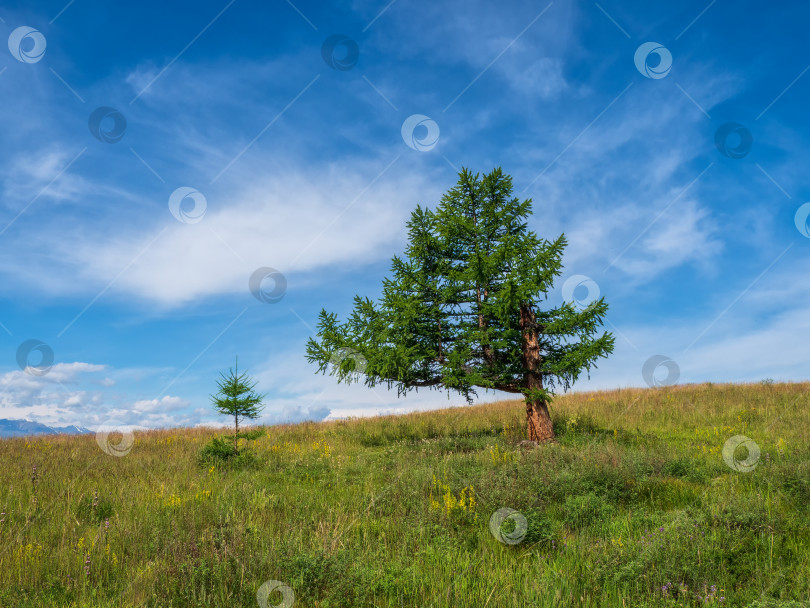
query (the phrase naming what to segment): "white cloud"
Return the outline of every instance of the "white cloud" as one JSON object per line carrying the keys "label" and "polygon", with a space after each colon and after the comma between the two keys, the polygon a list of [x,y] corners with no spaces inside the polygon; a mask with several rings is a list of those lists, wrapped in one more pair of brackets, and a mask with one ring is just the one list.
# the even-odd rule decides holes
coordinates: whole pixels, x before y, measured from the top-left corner
{"label": "white cloud", "polygon": [[209,194],[205,217],[198,224],[182,224],[169,215],[168,206],[160,223],[147,228],[130,230],[120,226],[104,240],[60,240],[58,257],[71,269],[70,275],[88,290],[99,289],[115,279],[113,289],[146,300],[172,306],[223,293],[248,293],[248,277],[259,267],[268,266],[278,269],[290,279],[296,274],[332,266],[356,267],[392,254],[391,242],[399,238],[406,216],[428,189],[420,176],[390,178],[368,187],[386,164],[380,163],[364,171],[321,173],[318,178],[304,172],[291,172],[257,181],[224,195]]}
{"label": "white cloud", "polygon": [[80,362],[55,364],[46,374],[39,376],[17,370],[5,373],[0,378],[0,411],[2,417],[16,419],[31,419],[51,426],[64,426],[72,424],[83,425],[101,403],[101,395],[97,392],[69,389],[84,380],[83,376],[105,370],[107,366]]}
{"label": "white cloud", "polygon": [[232,423],[216,421],[205,421],[203,422],[199,422],[193,425],[196,428],[202,428],[223,429],[234,428]]}
{"label": "white cloud", "polygon": [[[716,236],[716,230],[709,216],[709,210],[699,206],[695,200],[682,202],[666,211],[651,227],[647,233],[616,261],[616,267],[623,271],[638,283],[646,283],[665,270],[689,263],[693,263],[706,267],[723,251],[723,243]],[[629,244],[636,238],[625,232]]]}
{"label": "white cloud", "polygon": [[53,366],[46,375],[41,377],[47,381],[60,382],[66,383],[75,381],[80,374],[85,373],[91,373],[103,371],[108,367],[106,365],[81,362],[75,362],[71,363],[58,363]]}
{"label": "white cloud", "polygon": [[135,401],[132,407],[135,413],[141,414],[146,413],[151,414],[157,410],[161,410],[165,413],[166,412],[176,411],[185,408],[190,404],[188,400],[179,397],[165,396],[160,399],[143,400]]}
{"label": "white cloud", "polygon": [[680,368],[680,383],[713,381],[718,382],[758,381],[767,377],[783,381],[800,381],[810,379],[810,351],[807,347],[806,337],[810,331],[810,317],[804,304],[810,297],[810,284],[797,279],[799,262],[774,270],[765,276],[753,289],[746,291],[745,281],[739,284],[717,283],[717,292],[700,314],[693,314],[687,318],[667,317],[666,321],[655,325],[633,325],[620,323],[615,329],[608,325],[605,329],[613,332],[616,339],[615,354],[599,363],[599,368],[589,381],[584,379],[574,387],[578,390],[605,389],[628,386],[645,386],[641,373],[642,366],[649,357],[659,354],[672,358]]}
{"label": "white cloud", "polygon": [[507,78],[514,89],[532,98],[539,98],[545,100],[556,98],[569,87],[563,75],[562,64],[559,58],[544,57],[527,66],[512,70],[506,73]]}
{"label": "white cloud", "polygon": [[8,372],[0,377],[0,387],[6,391],[33,390],[44,389],[47,385],[59,383],[66,384],[74,383],[80,374],[97,372],[105,370],[107,366],[80,362],[54,364],[44,375],[37,375],[18,370]]}
{"label": "white cloud", "polygon": [[87,179],[79,173],[76,164],[80,163],[82,149],[75,145],[69,147],[65,145],[50,143],[42,148],[35,150],[26,150],[15,155],[2,173],[4,202],[11,200],[15,201],[14,209],[20,211],[33,201],[32,208],[26,209],[25,213],[35,213],[38,205],[45,201],[68,202],[80,205],[86,205],[86,201],[93,196],[103,196],[110,200],[125,201],[135,201],[136,199],[131,192],[100,180]]}
{"label": "white cloud", "polygon": [[[19,370],[8,372],[0,376],[0,417],[15,419],[30,419],[52,426],[65,426],[74,424],[90,428],[103,422],[114,419],[124,423],[143,427],[176,426],[189,423],[194,419],[182,411],[189,406],[189,400],[176,396],[165,396],[160,399],[142,400],[135,401],[130,407],[114,407],[110,405],[109,396],[102,391],[83,389],[84,384],[107,387],[116,383],[108,377],[100,381],[92,375],[107,370],[109,366],[82,362],[56,364],[42,376],[33,375]],[[126,378],[132,374],[132,370],[123,369],[120,375]]]}
{"label": "white cloud", "polygon": [[[183,410],[190,402],[180,397],[167,396],[160,400],[150,400],[138,401],[130,407],[100,408],[89,415],[85,416],[84,426],[93,428],[101,424],[121,425],[137,429],[164,428],[171,428],[192,425],[198,418]],[[161,408],[162,404],[166,404],[167,408]]]}

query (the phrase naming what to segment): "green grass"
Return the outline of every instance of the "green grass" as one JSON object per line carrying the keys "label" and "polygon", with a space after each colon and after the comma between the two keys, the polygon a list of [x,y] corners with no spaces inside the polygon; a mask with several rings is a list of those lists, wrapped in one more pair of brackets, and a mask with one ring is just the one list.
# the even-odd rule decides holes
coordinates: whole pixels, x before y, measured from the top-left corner
{"label": "green grass", "polygon": [[[218,606],[258,606],[257,591],[266,580],[282,581],[295,592],[295,608],[379,607],[724,606],[756,608],[810,606],[810,383],[754,385],[693,385],[654,390],[632,389],[562,396],[551,407],[559,442],[528,450],[517,446],[524,436],[522,404],[515,401],[392,417],[270,427],[250,443],[254,457],[206,462],[199,455],[216,433],[203,428],[138,433],[132,450],[122,458],[105,454],[92,436],[0,440],[3,483],[0,492],[0,606]],[[722,445],[736,434],[753,438],[762,454],[750,472],[735,471],[723,461]],[[520,513],[501,518],[500,529],[490,530],[490,516],[504,507]],[[747,448],[740,447],[734,457],[744,461]],[[282,601],[275,591],[269,605]]]}

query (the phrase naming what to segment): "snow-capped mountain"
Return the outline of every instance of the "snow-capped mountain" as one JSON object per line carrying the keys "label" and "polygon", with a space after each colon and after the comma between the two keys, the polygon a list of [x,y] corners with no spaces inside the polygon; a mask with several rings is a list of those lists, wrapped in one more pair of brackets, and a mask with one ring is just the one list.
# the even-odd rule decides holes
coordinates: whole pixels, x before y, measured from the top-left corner
{"label": "snow-capped mountain", "polygon": [[26,420],[0,419],[0,437],[17,437],[50,434],[84,434],[93,433],[92,430],[74,425],[62,427],[51,427],[37,422]]}

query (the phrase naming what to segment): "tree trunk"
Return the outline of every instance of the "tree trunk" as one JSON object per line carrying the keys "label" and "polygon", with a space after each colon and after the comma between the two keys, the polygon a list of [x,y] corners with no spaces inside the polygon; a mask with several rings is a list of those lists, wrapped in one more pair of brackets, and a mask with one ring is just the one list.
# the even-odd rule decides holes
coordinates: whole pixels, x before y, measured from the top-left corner
{"label": "tree trunk", "polygon": [[547,441],[555,438],[553,427],[546,402],[541,399],[532,402],[527,398],[526,402],[527,424],[528,438],[532,441]]}
{"label": "tree trunk", "polygon": [[[522,305],[520,309],[520,324],[523,336],[523,365],[525,370],[525,388],[530,389],[542,389],[542,376],[540,372],[541,362],[539,343],[537,335],[537,326],[534,313],[528,305]],[[527,396],[526,401],[527,434],[530,441],[547,441],[555,438],[552,424],[547,405],[544,399]]]}
{"label": "tree trunk", "polygon": [[234,446],[234,454],[238,454],[238,416],[239,415],[235,416],[235,425]]}

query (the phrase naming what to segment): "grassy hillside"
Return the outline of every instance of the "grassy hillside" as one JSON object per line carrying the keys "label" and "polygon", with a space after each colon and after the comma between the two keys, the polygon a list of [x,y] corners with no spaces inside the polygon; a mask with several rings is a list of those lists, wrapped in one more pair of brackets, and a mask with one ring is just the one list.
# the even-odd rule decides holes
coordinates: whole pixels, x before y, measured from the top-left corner
{"label": "grassy hillside", "polygon": [[[117,458],[102,451],[93,436],[0,440],[0,606],[260,606],[256,591],[267,581],[281,581],[293,589],[293,605],[276,590],[264,604],[303,607],[401,606],[405,607],[636,606],[810,606],[810,383],[751,385],[695,385],[654,390],[633,389],[561,396],[551,408],[560,442],[528,450],[517,445],[524,437],[522,404],[506,402],[411,415],[268,428],[253,444],[255,462],[245,461],[240,468],[198,465],[198,452],[217,433],[198,429],[137,433],[131,452]],[[745,434],[759,446],[760,456],[748,472],[727,466],[721,451],[728,438]],[[728,459],[740,469],[755,458],[750,443]],[[491,516],[505,507],[519,511],[515,514],[490,530]]]}

